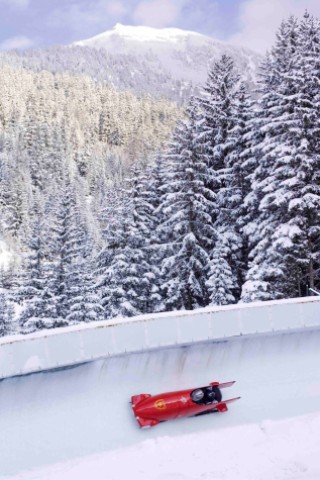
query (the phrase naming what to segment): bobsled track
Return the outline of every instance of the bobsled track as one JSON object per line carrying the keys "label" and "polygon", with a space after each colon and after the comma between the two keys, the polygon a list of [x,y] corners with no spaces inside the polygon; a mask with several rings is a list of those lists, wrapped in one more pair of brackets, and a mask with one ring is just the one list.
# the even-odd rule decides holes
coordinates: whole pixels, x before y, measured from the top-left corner
{"label": "bobsled track", "polygon": [[[7,477],[28,470],[134,444],[149,438],[178,435],[237,425],[255,423],[268,419],[274,420],[320,411],[320,298],[311,298],[207,309],[195,312],[164,314],[99,324],[83,328],[75,327],[23,337],[11,337],[0,341],[0,449],[0,477]],[[241,400],[231,405],[228,413],[172,421],[147,430],[139,430],[128,402],[132,394],[156,393],[205,385],[214,380],[222,381],[237,380],[236,385],[224,391],[225,398],[240,395]],[[161,328],[168,329],[166,337]],[[103,352],[103,344],[108,351]]]}

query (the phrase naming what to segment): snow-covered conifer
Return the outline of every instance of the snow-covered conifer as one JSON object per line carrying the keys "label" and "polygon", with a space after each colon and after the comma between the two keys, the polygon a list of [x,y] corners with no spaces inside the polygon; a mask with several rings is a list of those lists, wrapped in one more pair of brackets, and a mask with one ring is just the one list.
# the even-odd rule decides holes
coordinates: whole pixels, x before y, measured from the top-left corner
{"label": "snow-covered conifer", "polygon": [[230,266],[230,258],[228,258],[230,254],[230,248],[227,248],[227,243],[223,236],[224,232],[218,233],[218,238],[213,249],[210,253],[210,266],[208,275],[208,279],[206,283],[208,290],[210,305],[225,305],[236,302],[235,301],[234,293],[237,280],[234,276]]}
{"label": "snow-covered conifer", "polygon": [[54,326],[57,315],[54,295],[51,284],[51,266],[45,260],[46,254],[45,239],[43,231],[44,221],[43,213],[41,207],[37,201],[34,207],[34,217],[28,241],[28,252],[24,264],[24,269],[21,276],[20,285],[18,285],[18,296],[22,305],[22,310],[19,318],[21,333],[30,333],[43,328],[50,328]]}
{"label": "snow-covered conifer", "polygon": [[317,263],[319,230],[319,148],[319,116],[317,110],[320,74],[317,60],[319,53],[319,24],[307,14],[299,24],[293,17],[282,24],[278,34],[276,46],[272,51],[264,67],[257,125],[257,141],[254,147],[257,165],[251,179],[252,189],[246,200],[251,216],[246,228],[250,243],[251,264],[243,291],[242,299],[269,299],[300,295],[302,286],[307,282],[314,285],[314,277]]}
{"label": "snow-covered conifer", "polygon": [[[247,146],[245,136],[248,131],[248,122],[252,106],[244,85],[240,83],[240,78],[235,69],[233,60],[225,54],[211,69],[207,83],[204,89],[204,97],[199,100],[203,116],[203,121],[201,127],[201,137],[208,160],[208,172],[206,184],[215,195],[215,203],[211,213],[214,227],[219,230],[219,245],[211,252],[213,256],[212,261],[216,261],[218,252],[225,252],[220,262],[228,264],[225,274],[230,276],[227,284],[233,285],[233,295],[226,295],[224,303],[228,303],[232,297],[234,301],[240,299],[240,290],[246,268],[246,251],[240,219],[244,216],[243,201],[248,189],[243,164],[245,160],[244,151]],[[215,277],[215,272],[211,271],[210,276]]]}
{"label": "snow-covered conifer", "polygon": [[54,287],[56,298],[57,314],[61,321],[67,324],[67,318],[70,312],[71,305],[75,309],[75,296],[80,299],[82,296],[81,288],[83,288],[82,278],[85,274],[85,264],[87,241],[87,234],[83,217],[83,213],[80,209],[79,201],[76,194],[75,186],[72,182],[68,174],[66,174],[61,191],[61,196],[55,212],[55,223],[54,227],[55,243],[55,256],[53,276],[54,280]]}
{"label": "snow-covered conifer", "polygon": [[13,306],[8,299],[8,294],[0,290],[0,337],[16,333],[15,329],[14,318],[14,310]]}
{"label": "snow-covered conifer", "polygon": [[135,167],[132,172],[127,190],[124,195],[124,202],[119,213],[116,217],[116,228],[108,228],[108,234],[107,243],[100,258],[101,277],[98,285],[102,299],[102,304],[105,309],[107,318],[118,316],[129,316],[152,311],[152,306],[156,298],[153,269],[149,262],[148,251],[150,244],[150,225],[153,209],[149,199],[148,192],[145,188],[146,182],[141,172]]}
{"label": "snow-covered conifer", "polygon": [[[235,124],[234,107],[238,99],[239,93],[239,77],[235,70],[233,60],[226,55],[223,55],[220,60],[215,63],[209,73],[208,79],[204,89],[204,96],[198,99],[204,119],[201,128],[202,142],[204,143],[208,160],[209,172],[207,180],[208,186],[212,191],[216,192],[223,188],[225,183],[225,178],[226,158],[230,150],[229,133]],[[216,218],[219,212],[213,212]]]}
{"label": "snow-covered conifer", "polygon": [[211,213],[215,207],[214,203],[215,199],[213,192],[206,186],[208,174],[208,166],[207,157],[204,152],[200,134],[201,121],[195,101],[191,100],[188,112],[188,120],[179,124],[176,129],[170,149],[167,156],[170,163],[170,170],[168,176],[167,192],[164,196],[161,208],[164,216],[161,228],[166,232],[168,241],[171,245],[172,253],[163,261],[163,267],[165,278],[166,306],[170,309],[191,309],[208,304],[208,295],[206,283],[208,278],[209,260],[209,252],[213,245],[215,237]]}

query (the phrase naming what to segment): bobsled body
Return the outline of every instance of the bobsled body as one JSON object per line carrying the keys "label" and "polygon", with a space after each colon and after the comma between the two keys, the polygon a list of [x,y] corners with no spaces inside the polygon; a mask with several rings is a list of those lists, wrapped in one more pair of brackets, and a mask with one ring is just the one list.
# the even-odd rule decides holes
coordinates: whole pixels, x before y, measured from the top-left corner
{"label": "bobsled body", "polygon": [[227,404],[238,399],[239,397],[226,400],[222,400],[221,388],[229,387],[236,382],[231,382],[220,384],[217,382],[212,382],[209,386],[164,393],[156,395],[144,394],[136,395],[131,398],[132,408],[140,427],[149,427],[154,426],[161,422],[173,419],[180,417],[200,415],[216,411],[221,412],[228,411]]}

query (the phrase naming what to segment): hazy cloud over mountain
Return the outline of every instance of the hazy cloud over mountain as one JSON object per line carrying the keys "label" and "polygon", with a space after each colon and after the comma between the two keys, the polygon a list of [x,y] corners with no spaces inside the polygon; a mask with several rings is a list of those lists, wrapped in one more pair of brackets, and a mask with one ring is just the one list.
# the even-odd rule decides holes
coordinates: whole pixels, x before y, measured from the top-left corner
{"label": "hazy cloud over mountain", "polygon": [[315,15],[320,15],[320,4],[319,0],[251,0],[247,0],[240,3],[237,20],[238,23],[236,32],[229,38],[230,42],[243,45],[261,52],[266,51],[274,41],[275,37],[275,33],[280,24],[281,20],[291,15],[302,16],[305,10]]}
{"label": "hazy cloud over mountain", "polygon": [[113,27],[117,23],[132,25],[143,25],[155,27],[175,27],[205,34],[218,39],[252,48],[263,53],[272,43],[277,28],[283,18],[291,14],[301,15],[306,8],[315,15],[320,15],[320,0],[196,0],[126,0],[57,0],[53,2],[38,0],[0,0],[1,13],[0,18],[0,42],[3,48],[11,48],[13,38],[26,38],[30,41],[16,44],[18,48],[25,48],[32,44],[43,46],[54,44],[65,44],[101,33]]}
{"label": "hazy cloud over mountain", "polygon": [[10,37],[0,43],[0,50],[25,49],[34,46],[34,42],[29,38],[25,36],[13,36],[15,37]]}

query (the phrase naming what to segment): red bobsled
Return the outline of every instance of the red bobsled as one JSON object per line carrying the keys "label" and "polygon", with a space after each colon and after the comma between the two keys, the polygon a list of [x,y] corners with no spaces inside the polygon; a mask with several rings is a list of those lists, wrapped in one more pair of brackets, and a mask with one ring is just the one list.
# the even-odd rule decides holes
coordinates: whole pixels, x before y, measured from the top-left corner
{"label": "red bobsled", "polygon": [[231,386],[236,382],[232,381],[226,383],[212,382],[209,386],[192,389],[164,393],[153,396],[149,394],[144,394],[136,395],[131,397],[132,408],[136,419],[141,428],[151,427],[156,425],[161,422],[180,417],[184,417],[201,415],[213,412],[224,412],[228,410],[227,404],[239,399],[240,397],[222,400],[222,394],[220,389]]}

